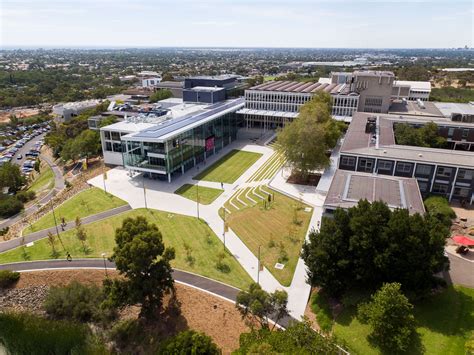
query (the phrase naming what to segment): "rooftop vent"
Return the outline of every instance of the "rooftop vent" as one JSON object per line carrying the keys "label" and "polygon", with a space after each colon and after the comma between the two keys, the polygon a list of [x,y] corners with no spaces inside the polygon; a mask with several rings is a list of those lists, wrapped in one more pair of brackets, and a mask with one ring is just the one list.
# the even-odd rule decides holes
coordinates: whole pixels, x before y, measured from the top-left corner
{"label": "rooftop vent", "polygon": [[376,117],[368,117],[367,120],[365,129],[365,133],[370,133],[375,134],[376,132]]}

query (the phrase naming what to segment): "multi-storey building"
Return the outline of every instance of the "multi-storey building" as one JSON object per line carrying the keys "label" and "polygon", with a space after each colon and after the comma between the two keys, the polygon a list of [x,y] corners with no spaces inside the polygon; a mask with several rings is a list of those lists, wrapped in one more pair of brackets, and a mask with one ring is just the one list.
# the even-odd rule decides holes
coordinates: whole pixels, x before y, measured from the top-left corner
{"label": "multi-storey building", "polygon": [[234,113],[244,106],[243,98],[223,101],[213,104],[203,104],[181,103],[168,108],[168,113],[162,116],[144,115],[128,118],[123,121],[100,128],[102,147],[106,164],[123,166],[132,171],[147,173],[154,178],[166,179],[170,181],[175,174],[181,174],[219,151],[236,139],[238,127],[241,126],[241,116]]}
{"label": "multi-storey building", "polygon": [[[474,125],[461,122],[454,122],[444,117],[377,115],[356,112],[345,136],[340,152],[340,156],[338,165],[339,169],[376,174],[415,178],[423,195],[434,194],[445,196],[450,200],[462,200],[472,203],[474,199]],[[449,145],[449,149],[430,148],[400,145],[396,143],[394,132],[394,125],[401,123],[406,123],[416,126],[420,126],[428,122],[436,122],[439,128],[439,134],[447,139]]]}
{"label": "multi-storey building", "polygon": [[350,92],[348,84],[335,84],[308,82],[278,81],[261,84],[245,90],[245,107],[237,113],[243,115],[246,121],[247,128],[261,128],[265,130],[274,129],[283,125],[297,116],[301,106],[311,99],[316,92],[321,91],[329,93],[333,99],[333,105],[332,114],[336,116],[347,117],[351,116],[358,106],[359,94]]}
{"label": "multi-storey building", "polygon": [[424,101],[428,101],[431,91],[431,83],[428,81],[409,81],[395,80],[392,90],[392,100],[404,100],[415,101],[419,100]]}

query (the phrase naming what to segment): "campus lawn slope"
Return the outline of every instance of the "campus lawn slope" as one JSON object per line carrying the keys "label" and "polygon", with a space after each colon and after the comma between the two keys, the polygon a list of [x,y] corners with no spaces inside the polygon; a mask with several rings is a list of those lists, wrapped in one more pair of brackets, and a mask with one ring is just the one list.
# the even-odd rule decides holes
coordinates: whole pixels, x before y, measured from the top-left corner
{"label": "campus lawn slope", "polygon": [[[82,218],[121,206],[126,205],[126,202],[98,188],[93,187],[77,194],[72,197],[59,206],[55,206],[54,212],[56,217],[57,223],[61,223],[61,219],[64,218],[66,222],[74,221],[77,217]],[[49,213],[40,218],[40,219],[24,230],[24,235],[55,226],[52,212]]]}
{"label": "campus lawn slope", "polygon": [[[474,330],[474,289],[458,286],[451,286],[442,292],[414,305],[414,313],[421,342],[424,348],[424,353],[437,355],[452,354],[465,354],[464,345]],[[355,307],[348,307],[336,318],[333,332],[338,338],[346,342],[352,354],[382,354],[379,350],[371,346],[367,339],[370,330],[368,326],[360,323],[357,319]],[[413,348],[409,353],[417,353]]]}
{"label": "campus lawn slope", "polygon": [[[152,223],[156,224],[161,232],[166,246],[175,248],[176,259],[171,262],[174,268],[196,273],[240,288],[245,288],[251,283],[251,278],[231,254],[223,253],[223,245],[206,223],[196,218],[154,210],[136,209],[113,217],[89,224],[84,226],[87,237],[86,244],[89,250],[85,254],[80,241],[76,238],[75,229],[59,234],[65,248],[73,258],[102,258],[101,254],[105,252],[107,256],[111,256],[115,242],[115,229],[121,226],[123,220],[128,217],[144,216]],[[42,260],[51,259],[52,249],[47,239],[43,239],[24,249],[27,253],[27,260]],[[10,251],[0,254],[0,263],[16,262],[25,260],[23,248],[17,248]],[[54,245],[59,254],[58,258],[65,258],[65,252],[59,240]],[[221,272],[215,265],[224,255],[222,262],[228,266],[221,269],[229,269]]]}
{"label": "campus lawn slope", "polygon": [[212,165],[194,177],[193,179],[199,180],[228,183],[233,183],[263,155],[259,153],[238,150],[233,150],[227,154]]}
{"label": "campus lawn slope", "polygon": [[210,204],[222,194],[224,190],[195,185],[189,184],[185,184],[175,191],[175,193],[189,199],[196,202],[199,195],[199,202],[206,205]]}

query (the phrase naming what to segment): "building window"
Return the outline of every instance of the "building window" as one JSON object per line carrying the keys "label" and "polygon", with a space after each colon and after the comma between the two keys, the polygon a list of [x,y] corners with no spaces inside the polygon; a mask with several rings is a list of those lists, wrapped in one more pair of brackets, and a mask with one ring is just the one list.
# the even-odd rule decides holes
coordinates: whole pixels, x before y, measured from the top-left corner
{"label": "building window", "polygon": [[113,151],[112,148],[112,143],[110,142],[105,142],[105,150],[108,151]]}
{"label": "building window", "polygon": [[371,160],[362,158],[360,159],[359,160],[359,171],[368,172],[372,172],[373,166],[373,160]]}
{"label": "building window", "polygon": [[433,186],[432,192],[435,193],[440,193],[444,194],[448,192],[448,185],[446,184],[434,183]]}
{"label": "building window", "polygon": [[410,173],[412,169],[412,163],[408,163],[401,162],[397,163],[397,169],[396,167],[397,172],[402,173]]}
{"label": "building window", "polygon": [[105,139],[109,140],[111,139],[110,132],[108,131],[104,131],[104,135]]}
{"label": "building window", "polygon": [[418,181],[419,188],[421,192],[427,192],[428,190],[428,182],[422,181]]}
{"label": "building window", "polygon": [[118,132],[111,132],[111,139],[116,141],[120,141],[120,133]]}
{"label": "building window", "polygon": [[420,164],[418,164],[416,168],[416,175],[430,175],[432,170],[432,166],[428,165]]}
{"label": "building window", "polygon": [[448,128],[448,137],[452,137],[454,133],[454,128],[450,127],[452,128]]}
{"label": "building window", "polygon": [[122,144],[120,143],[113,143],[113,151],[116,152],[122,152]]}
{"label": "building window", "polygon": [[356,158],[354,157],[343,156],[342,158],[341,156],[341,165],[348,166],[355,166]]}
{"label": "building window", "polygon": [[459,169],[457,177],[458,179],[471,180],[473,179],[474,173],[473,175],[473,170],[463,169]]}
{"label": "building window", "polygon": [[462,139],[467,139],[469,134],[469,129],[463,129],[462,134]]}
{"label": "building window", "polygon": [[445,177],[447,178],[451,177],[452,171],[453,170],[452,168],[444,167],[438,167],[437,174],[437,176],[441,177]]}
{"label": "building window", "polygon": [[468,188],[455,187],[454,192],[453,194],[459,197],[465,198],[469,197],[470,189]]}
{"label": "building window", "polygon": [[378,164],[378,170],[391,170],[392,168],[392,162],[388,161],[379,161]]}
{"label": "building window", "polygon": [[368,106],[382,106],[382,98],[380,97],[367,97],[365,100],[365,105]]}

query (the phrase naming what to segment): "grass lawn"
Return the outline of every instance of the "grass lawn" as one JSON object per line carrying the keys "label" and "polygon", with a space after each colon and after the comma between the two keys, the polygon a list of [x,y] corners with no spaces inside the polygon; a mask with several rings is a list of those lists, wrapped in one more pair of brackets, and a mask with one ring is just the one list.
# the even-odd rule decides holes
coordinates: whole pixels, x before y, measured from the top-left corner
{"label": "grass lawn", "polygon": [[[464,345],[474,330],[474,289],[457,286],[448,288],[440,294],[435,295],[429,299],[414,305],[414,313],[417,324],[417,329],[426,354],[465,354]],[[356,311],[355,306],[344,310],[337,318],[333,329],[336,336],[346,342],[353,354],[380,354],[379,350],[372,347],[366,338],[371,329],[366,325],[361,324],[355,317]]]}
{"label": "grass lawn", "polygon": [[[121,226],[123,220],[127,217],[145,216],[151,222],[156,224],[162,233],[164,242],[166,246],[174,247],[176,252],[176,258],[172,263],[172,267],[192,272],[241,288],[246,288],[251,282],[251,278],[231,254],[225,253],[224,262],[231,268],[228,273],[220,271],[216,268],[216,263],[219,259],[218,255],[223,252],[223,245],[206,223],[193,217],[184,216],[155,210],[135,209],[113,217],[84,226],[87,236],[86,243],[90,250],[87,255],[83,252],[81,244],[75,235],[75,229],[60,234],[63,243],[73,258],[100,258],[104,251],[110,257],[115,243],[115,229]],[[25,249],[29,254],[29,260],[40,260],[51,259],[51,248],[46,239],[35,242],[34,246]],[[6,263],[24,260],[21,247],[10,251],[0,254],[0,263]],[[191,256],[195,259],[193,264],[188,262],[185,243],[189,246]],[[60,258],[66,258],[60,243],[56,240],[56,248],[61,253]]]}
{"label": "grass lawn", "polygon": [[[235,211],[232,208],[232,213],[226,215],[227,224],[241,239],[254,254],[258,255],[259,245],[261,261],[283,286],[290,286],[301,249],[311,218],[312,212],[305,212],[304,208],[308,206],[298,201],[272,190],[265,189],[274,193],[275,200],[269,209],[264,209],[261,203]],[[279,262],[286,266],[281,270],[275,268],[275,264]],[[228,203],[226,208],[231,209]]]}
{"label": "grass lawn", "polygon": [[251,166],[263,155],[263,154],[238,150],[232,150],[232,151],[220,159],[215,163],[194,177],[193,179],[227,183],[233,183]]}
{"label": "grass lawn", "polygon": [[[61,218],[64,217],[67,222],[75,220],[77,216],[81,218],[88,216],[114,208],[127,204],[126,202],[110,194],[106,193],[101,189],[93,187],[77,194],[59,206],[55,207],[55,214],[58,224],[61,223]],[[24,235],[54,226],[54,219],[53,214],[50,212],[28,227],[24,231]]]}
{"label": "grass lawn", "polygon": [[34,180],[30,186],[28,187],[28,191],[33,191],[36,193],[41,192],[39,191],[50,189],[54,187],[54,175],[53,171],[50,166],[46,163],[42,162],[40,168],[40,173],[36,175]]}
{"label": "grass lawn", "polygon": [[196,188],[196,185],[185,184],[175,191],[175,194],[177,194],[194,201],[197,201],[197,194],[199,189],[199,199],[200,203],[206,205],[210,204],[222,194],[223,190],[219,189],[212,188],[200,186]]}

